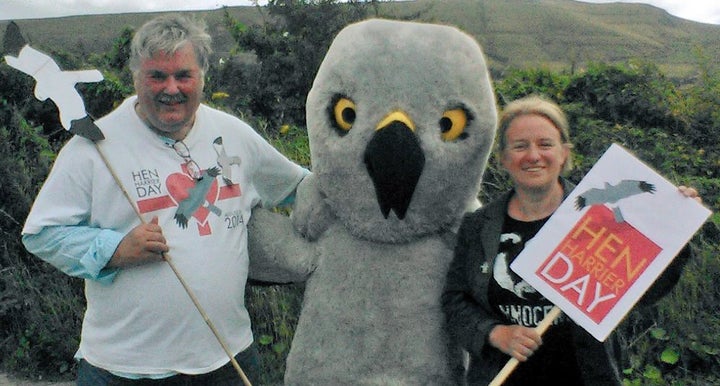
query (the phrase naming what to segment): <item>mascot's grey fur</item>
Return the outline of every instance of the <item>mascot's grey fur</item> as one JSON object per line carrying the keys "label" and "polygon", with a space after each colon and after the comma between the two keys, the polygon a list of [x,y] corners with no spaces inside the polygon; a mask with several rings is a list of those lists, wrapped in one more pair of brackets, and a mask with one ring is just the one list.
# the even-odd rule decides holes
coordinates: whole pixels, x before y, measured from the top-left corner
{"label": "mascot's grey fur", "polygon": [[303,237],[294,231],[289,219],[263,210],[255,211],[250,226],[251,278],[272,281],[306,281],[303,307],[287,361],[286,385],[391,384],[395,385],[456,384],[462,372],[461,354],[449,341],[444,331],[440,297],[452,251],[453,232],[465,211],[477,205],[477,195],[494,138],[496,123],[496,105],[483,54],[475,39],[449,26],[370,19],[347,27],[337,35],[320,67],[307,100],[307,119],[313,174],[300,185],[293,218]]}

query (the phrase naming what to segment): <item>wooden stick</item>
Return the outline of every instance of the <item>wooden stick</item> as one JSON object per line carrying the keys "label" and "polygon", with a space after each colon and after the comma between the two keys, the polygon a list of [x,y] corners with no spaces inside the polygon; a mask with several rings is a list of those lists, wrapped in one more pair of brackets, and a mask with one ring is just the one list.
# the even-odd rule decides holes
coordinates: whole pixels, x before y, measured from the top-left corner
{"label": "wooden stick", "polygon": [[170,257],[167,253],[163,253],[164,258],[171,268],[195,306],[202,316],[205,322],[211,330],[214,335],[229,358],[231,363],[246,386],[251,386],[251,383],[229,349],[226,343],[211,321],[192,291],[178,270]]}
{"label": "wooden stick", "polygon": [[[512,357],[490,383],[489,386],[498,386],[502,385],[512,373],[519,363],[517,359]],[[542,336],[550,326],[562,313],[559,307],[554,306],[551,310],[535,328],[535,331]]]}
{"label": "wooden stick", "polygon": [[[225,341],[217,330],[191,289],[173,262],[169,254],[163,252],[163,257],[170,267],[186,292],[210,329],[230,360],[231,364],[235,369],[242,380],[245,386],[251,386],[251,383],[229,349]],[[115,182],[120,189],[142,224],[147,224],[144,219],[106,157],[99,146],[97,142],[94,142],[95,147]]]}

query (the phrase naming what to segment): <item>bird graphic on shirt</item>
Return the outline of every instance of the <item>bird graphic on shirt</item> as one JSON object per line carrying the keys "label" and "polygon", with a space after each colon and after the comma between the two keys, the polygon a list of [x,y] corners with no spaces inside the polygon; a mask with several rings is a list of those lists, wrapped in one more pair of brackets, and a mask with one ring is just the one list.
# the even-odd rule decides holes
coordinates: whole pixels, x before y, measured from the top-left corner
{"label": "bird graphic on shirt", "polygon": [[232,176],[232,165],[240,165],[242,159],[238,156],[229,156],[226,151],[223,145],[223,141],[222,137],[217,137],[213,142],[213,146],[216,153],[218,157],[217,159],[217,163],[220,168],[224,182],[228,185],[233,185]]}
{"label": "bird graphic on shirt", "polygon": [[48,99],[52,100],[58,109],[62,126],[68,131],[95,141],[104,139],[103,134],[86,112],[83,99],[74,86],[78,83],[98,82],[104,79],[102,74],[99,70],[62,71],[53,59],[46,54],[33,48],[29,45],[24,45],[16,57],[8,55],[4,57],[8,65],[33,77],[36,81],[34,92],[35,97],[41,101]]}
{"label": "bird graphic on shirt", "polygon": [[[605,181],[604,188],[591,188],[577,196],[575,200],[575,208],[581,211],[584,207],[600,204],[615,204],[619,201],[628,197],[644,193],[654,194],[656,190],[655,185],[645,181],[633,180],[623,180],[614,185]],[[612,206],[615,219],[618,223],[625,221],[618,205]]]}
{"label": "bird graphic on shirt", "polygon": [[174,216],[177,223],[181,228],[187,228],[189,218],[202,206],[204,206],[217,215],[221,215],[221,210],[207,201],[205,198],[215,180],[214,178],[220,174],[220,170],[216,167],[212,167],[202,172],[202,178],[197,181],[194,187],[188,189],[188,197],[178,203],[178,208]]}
{"label": "bird graphic on shirt", "polygon": [[[515,279],[510,269],[508,259],[508,253],[504,252],[498,254],[495,261],[493,271],[493,275],[497,283],[503,288],[514,293],[519,297],[523,299],[527,299],[526,294],[536,293],[537,291],[524,280],[519,278]],[[521,237],[514,233],[503,233],[500,238],[501,244],[509,242],[512,245],[518,245],[521,241]],[[508,252],[511,248],[504,248]]]}

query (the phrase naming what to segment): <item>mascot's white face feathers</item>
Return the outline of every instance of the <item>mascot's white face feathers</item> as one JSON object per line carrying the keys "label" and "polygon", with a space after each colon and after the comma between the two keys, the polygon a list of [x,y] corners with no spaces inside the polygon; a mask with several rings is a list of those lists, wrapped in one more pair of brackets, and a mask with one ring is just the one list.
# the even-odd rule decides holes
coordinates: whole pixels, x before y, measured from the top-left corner
{"label": "mascot's white face feathers", "polygon": [[496,130],[496,112],[494,95],[481,48],[473,38],[453,27],[422,23],[381,20],[368,20],[347,27],[337,35],[319,69],[307,100],[307,117],[313,173],[317,176],[320,191],[335,214],[354,236],[387,243],[409,240],[450,228],[476,199]]}

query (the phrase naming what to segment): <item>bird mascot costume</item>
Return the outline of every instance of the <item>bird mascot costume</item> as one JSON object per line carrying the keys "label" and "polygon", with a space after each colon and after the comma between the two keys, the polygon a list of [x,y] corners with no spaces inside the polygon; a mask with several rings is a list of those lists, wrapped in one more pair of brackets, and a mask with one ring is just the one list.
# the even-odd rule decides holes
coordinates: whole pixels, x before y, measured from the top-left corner
{"label": "bird mascot costume", "polygon": [[249,225],[252,279],[279,282],[305,282],[304,301],[287,362],[285,383],[289,385],[341,385],[345,384],[392,385],[447,385],[459,383],[462,376],[462,353],[446,334],[440,300],[446,272],[453,255],[454,233],[464,213],[477,206],[478,194],[496,130],[496,104],[484,56],[476,40],[452,26],[373,19],[349,25],[336,36],[319,69],[307,99],[306,112],[313,173],[300,185],[292,219],[260,209],[255,211]]}

